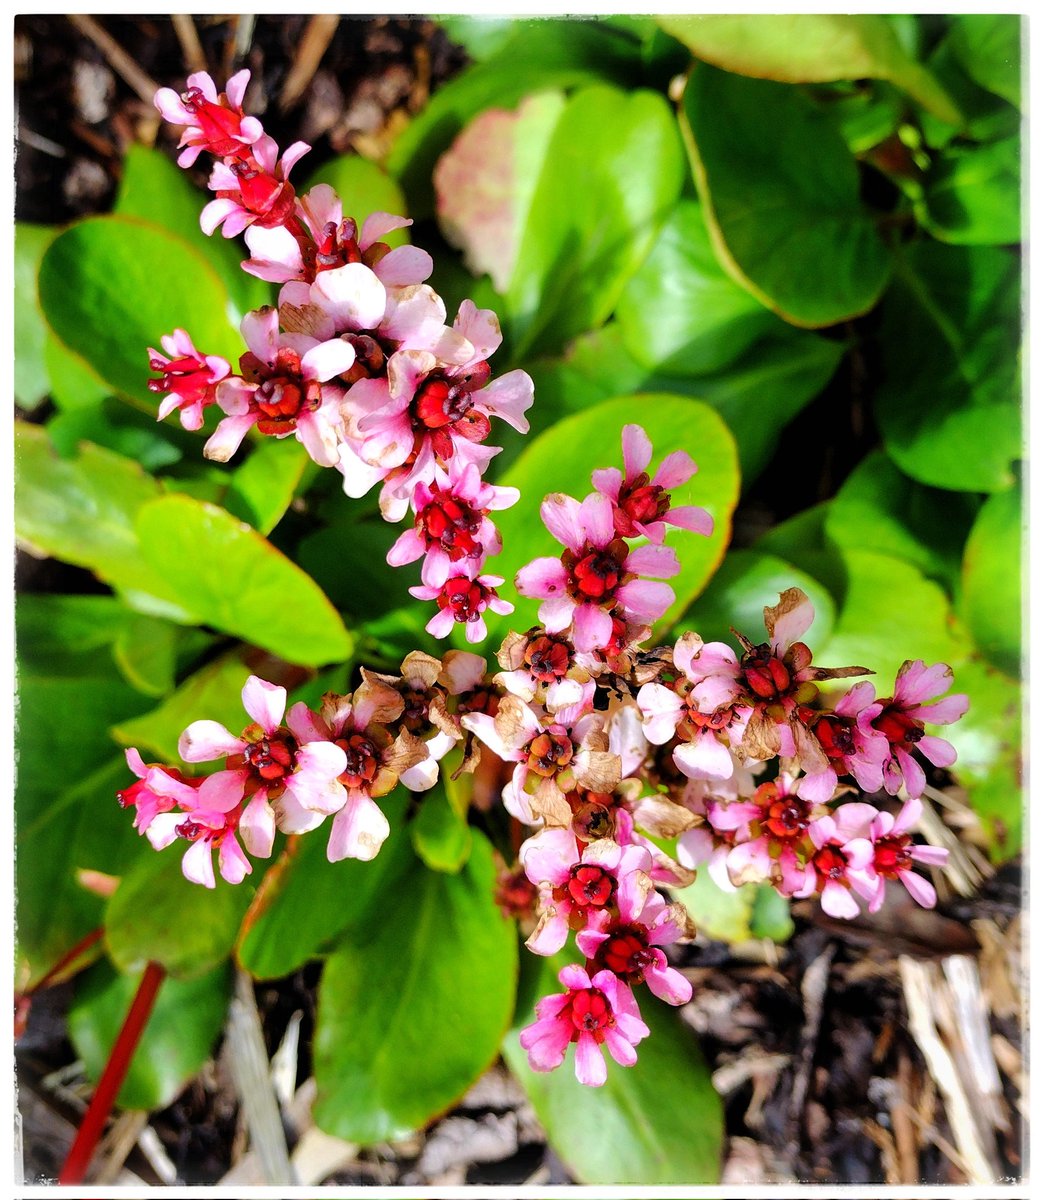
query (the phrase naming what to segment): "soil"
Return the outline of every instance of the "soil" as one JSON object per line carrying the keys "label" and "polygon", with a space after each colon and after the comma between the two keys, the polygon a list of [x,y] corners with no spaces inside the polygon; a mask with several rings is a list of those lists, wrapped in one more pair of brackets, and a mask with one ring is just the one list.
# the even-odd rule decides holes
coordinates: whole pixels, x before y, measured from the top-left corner
{"label": "soil", "polygon": [[[795,934],[784,947],[759,942],[735,947],[702,937],[675,958],[695,985],[694,1000],[683,1010],[724,1098],[727,1133],[724,1183],[965,1183],[961,1143],[911,1025],[899,959],[930,965],[958,955],[977,961],[1002,1088],[989,1155],[998,1179],[1021,1176],[1021,1007],[1017,969],[1000,963],[998,944],[1017,962],[1022,880],[1018,861],[987,877],[971,899],[945,891],[939,909],[925,913],[899,892],[875,918],[833,923],[811,904],[795,905]],[[219,78],[248,65],[254,76],[247,104],[281,145],[300,137],[313,144],[312,163],[351,149],[376,154],[401,124],[467,59],[430,20],[394,17],[343,18],[299,97],[283,107],[279,102],[310,17],[196,17],[193,21],[208,68]],[[109,208],[128,144],[143,139],[174,153],[175,140],[94,41],[66,17],[39,15],[15,18],[15,73],[18,128],[16,215],[23,221],[57,223]],[[363,1152],[314,1181],[333,1184],[565,1184],[571,1181],[515,1082],[498,1066],[424,1136]],[[749,543],[765,527],[828,496],[875,440],[860,399],[869,366],[850,355],[825,394],[788,428],[775,463],[744,502],[735,524],[741,541]],[[37,994],[16,1047],[26,1182],[55,1178],[90,1092],[64,1028],[72,985],[65,983]],[[121,1168],[146,1184],[161,1184],[168,1166],[183,1184],[214,1184],[243,1162],[244,1136],[238,1102],[222,1052],[169,1107],[148,1117],[164,1153],[129,1152]],[[318,966],[274,984],[254,986],[268,1053],[274,1054],[293,1022],[301,1039],[296,1084],[307,1091]],[[96,22],[155,84],[180,87],[186,73],[186,57],[169,18],[106,16]],[[45,562],[19,583],[31,589],[94,587],[85,574]],[[308,1121],[286,1118],[290,1151],[308,1135]],[[809,446],[844,446],[809,463]],[[791,452],[804,454],[807,468],[794,478]]]}

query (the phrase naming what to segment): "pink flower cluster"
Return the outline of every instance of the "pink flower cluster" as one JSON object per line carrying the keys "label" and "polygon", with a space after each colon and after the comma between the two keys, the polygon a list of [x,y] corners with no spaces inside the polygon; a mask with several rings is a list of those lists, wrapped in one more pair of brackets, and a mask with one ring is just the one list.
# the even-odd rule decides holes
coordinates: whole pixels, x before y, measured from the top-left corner
{"label": "pink flower cluster", "polygon": [[345,494],[359,498],[380,484],[380,507],[385,519],[396,523],[411,514],[413,528],[394,545],[388,560],[397,566],[427,556],[421,584],[411,593],[438,606],[428,631],[441,638],[459,621],[472,642],[485,638],[484,611],[509,612],[513,606],[498,596],[501,577],[484,572],[485,559],[499,552],[501,540],[489,514],[515,503],[518,492],[485,484],[481,474],[500,448],[486,444],[496,418],[525,434],[534,391],[530,377],[518,369],[493,380],[489,360],[503,340],[496,315],[465,300],[450,325],[443,299],[425,282],[434,267],[427,252],[409,245],[392,249],[381,239],[412,222],[389,213],[373,213],[360,226],[343,212],[341,199],[325,184],[298,197],[288,175],[309,146],[297,141],[282,154],[257,119],[242,112],[250,72],[241,71],[220,95],[209,74],[193,74],[183,95],[161,88],[155,104],[165,119],[182,128],[180,165],[189,167],[204,150],[217,158],[208,184],[217,197],[202,210],[201,225],[207,233],[244,234],[251,254],[242,267],[263,280],[281,285],[276,304],[246,314],[240,327],[247,347],[236,373],[225,359],[199,352],[183,328],[162,339],[168,357],[150,349],[151,389],[164,394],[159,418],[178,410],[185,429],[200,429],[206,408],[216,405],[223,415],[203,449],[207,458],[227,462],[252,428],[269,437],[297,437],[315,462],[342,472]]}

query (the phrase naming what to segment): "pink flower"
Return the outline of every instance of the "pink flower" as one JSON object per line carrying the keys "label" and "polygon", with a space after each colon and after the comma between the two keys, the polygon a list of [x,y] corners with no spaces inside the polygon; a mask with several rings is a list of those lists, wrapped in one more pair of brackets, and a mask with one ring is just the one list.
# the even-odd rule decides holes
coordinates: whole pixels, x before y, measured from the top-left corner
{"label": "pink flower", "polygon": [[880,701],[882,712],[871,721],[873,728],[888,739],[889,755],[884,766],[884,788],[891,795],[896,795],[904,782],[910,797],[920,797],[926,782],[923,769],[911,754],[915,748],[936,767],[949,767],[956,759],[956,750],[943,738],[925,734],[925,722],[940,725],[950,724],[959,719],[968,709],[968,696],[961,694],[942,697],[952,683],[952,669],[943,663],[928,668],[923,660],[906,660],[898,673],[893,697]]}
{"label": "pink flower", "polygon": [[204,780],[187,778],[175,768],[154,764],[145,764],[137,750],[132,748],[125,752],[127,764],[139,781],[117,793],[117,800],[122,808],[135,807],[133,826],[143,835],[159,814],[169,812],[184,800],[190,808],[196,804],[194,792]]}
{"label": "pink flower", "polygon": [[613,611],[625,620],[650,624],[660,618],[675,598],[668,585],[635,578],[643,574],[665,579],[677,574],[679,567],[675,553],[669,547],[648,545],[632,550],[615,533],[611,501],[596,492],[581,502],[560,493],[547,496],[540,508],[545,526],[566,548],[561,558],[537,558],[519,570],[514,584],[521,595],[543,599],[538,617],[550,633],[560,633],[572,625],[574,645],[584,653],[608,645],[613,635]]}
{"label": "pink flower", "polygon": [[598,971],[593,978],[579,965],[568,965],[559,972],[559,982],[567,989],[566,994],[544,997],[536,1006],[538,1020],[521,1030],[520,1043],[527,1052],[530,1068],[542,1072],[553,1070],[563,1062],[568,1044],[576,1042],[575,1074],[579,1082],[588,1086],[602,1086],[608,1077],[602,1050],[605,1045],[615,1061],[624,1066],[632,1066],[637,1060],[635,1046],[651,1032],[642,1020],[630,990],[609,971]]}
{"label": "pink flower", "polygon": [[587,673],[575,667],[573,648],[566,638],[548,634],[539,627],[535,627],[526,634],[510,632],[496,655],[500,664],[505,669],[494,676],[494,682],[526,702],[538,699],[550,713],[579,703],[583,696],[582,683],[588,679]]}
{"label": "pink flower", "polygon": [[148,349],[150,370],[161,372],[161,378],[148,380],[149,391],[167,393],[160,404],[157,419],[162,420],[176,409],[180,409],[180,421],[185,430],[196,431],[203,425],[203,409],[215,402],[216,385],[229,374],[231,367],[226,360],[218,356],[203,356],[195,348],[189,334],[178,327],[172,334],[161,336],[161,343],[165,351],[173,357],[168,359],[152,348]]}
{"label": "pink flower", "polygon": [[[313,716],[303,703],[293,706],[282,725],[287,690],[250,675],[241,693],[245,710],[254,721],[238,737],[213,720],[194,721],[179,739],[179,755],[189,763],[225,758],[225,769],[208,777],[201,789],[213,811],[228,813],[247,796],[250,800],[238,821],[248,851],[258,857],[270,856],[276,827],[273,799],[311,811],[325,812],[343,803],[344,793],[338,778],[346,769],[345,751],[316,732]],[[215,826],[200,821],[207,829]]]}
{"label": "pink flower", "polygon": [[354,219],[344,218],[340,199],[328,184],[315,186],[298,200],[298,211],[311,238],[307,256],[302,252],[302,242],[285,224],[267,228],[254,224],[246,232],[245,237],[253,257],[243,263],[243,269],[267,281],[282,283],[293,281],[312,282],[319,274],[348,264],[361,262],[372,269],[386,287],[400,287],[421,283],[431,274],[433,263],[428,253],[410,245],[391,250],[379,239],[393,230],[412,225],[412,220],[382,212],[370,214],[359,233]]}
{"label": "pink flower", "polygon": [[873,848],[867,837],[878,811],[872,806],[862,803],[843,804],[831,814],[812,821],[808,827],[808,833],[815,848],[804,868],[802,885],[790,894],[802,899],[819,893],[824,912],[836,918],[851,919],[859,915],[859,908],[851,890],[870,900],[878,888],[868,870],[873,864]]}
{"label": "pink flower", "polygon": [[653,889],[650,877],[643,872],[633,872],[620,878],[617,896],[618,919],[605,909],[591,915],[589,927],[577,933],[577,944],[582,953],[600,969],[607,969],[631,987],[644,981],[655,995],[673,1005],[685,1004],[692,996],[692,986],[681,973],[669,966],[666,956],[659,947],[692,935],[692,924],[681,904],[669,904]]}
{"label": "pink flower", "polygon": [[356,353],[350,345],[338,339],[321,342],[302,334],[279,334],[277,310],[267,306],[246,315],[240,326],[250,351],[240,359],[244,376],[224,380],[218,387],[217,400],[226,415],[204,447],[205,456],[224,463],[237,450],[248,430],[256,425],[261,433],[279,438],[294,434],[318,465],[333,466],[337,460],[337,439],[340,426],[339,403],[344,391],[335,385],[323,386],[351,367]]}
{"label": "pink flower", "polygon": [[423,556],[422,582],[429,587],[441,588],[454,569],[477,575],[486,557],[500,553],[501,537],[488,515],[492,511],[506,509],[517,502],[520,493],[514,488],[499,488],[484,482],[476,466],[454,459],[446,470],[437,467],[431,484],[418,483],[411,501],[415,515],[414,528],[403,533],[388,552],[387,561],[394,566],[402,566]]}
{"label": "pink flower", "polygon": [[920,817],[923,806],[919,799],[908,799],[896,817],[887,812],[878,812],[872,821],[869,836],[873,849],[873,859],[867,873],[874,882],[874,892],[869,898],[868,908],[871,913],[877,912],[883,904],[887,879],[898,879],[917,903],[926,908],[934,907],[937,898],[935,890],[930,882],[912,870],[915,863],[938,867],[945,866],[950,852],[944,848],[913,843],[909,830],[915,826]]}
{"label": "pink flower", "polygon": [[784,771],[776,779],[759,786],[748,800],[731,803],[725,807],[726,820],[737,830],[739,820],[746,825],[744,834],[728,852],[725,864],[729,878],[735,886],[768,880],[778,873],[786,889],[802,887],[807,881],[803,864],[809,850],[809,830],[817,811],[811,802],[801,795],[797,779]]}
{"label": "pink flower", "polygon": [[256,118],[243,115],[242,103],[250,76],[249,70],[241,70],[228,81],[226,92],[219,96],[213,79],[205,72],[197,72],[187,78],[187,91],[180,96],[170,88],[159,88],[153,102],[166,121],[184,127],[179,145],[185,148],[177,160],[180,167],[187,168],[193,164],[201,151],[205,150],[219,158],[228,156],[240,157],[263,136],[262,124]]}
{"label": "pink flower", "polygon": [[539,955],[554,955],[566,944],[570,929],[588,928],[597,913],[608,911],[614,906],[624,878],[637,871],[648,871],[652,865],[649,854],[639,846],[622,846],[609,838],[588,843],[579,853],[576,838],[570,829],[547,828],[525,841],[519,851],[519,859],[528,878],[540,887],[541,911],[538,926],[526,942],[528,948]]}
{"label": "pink flower", "polygon": [[501,615],[512,612],[515,606],[500,598],[496,589],[504,583],[503,578],[495,575],[481,575],[473,579],[469,575],[460,573],[458,568],[456,573],[450,575],[440,587],[424,585],[409,588],[410,594],[419,599],[437,601],[439,611],[427,622],[426,629],[434,638],[448,637],[455,622],[465,624],[465,637],[472,643],[481,642],[488,634],[482,614],[488,608]]}
{"label": "pink flower", "polygon": [[830,764],[821,772],[807,778],[803,796],[816,801],[830,800],[840,775],[851,774],[864,792],[871,793],[881,790],[883,766],[890,754],[889,742],[886,736],[873,728],[872,722],[882,712],[882,704],[875,702],[874,685],[864,681],[854,686],[836,705],[834,710],[817,716],[812,729]]}
{"label": "pink flower", "polygon": [[616,533],[625,538],[644,536],[658,544],[664,541],[666,523],[709,536],[713,529],[713,519],[707,511],[697,506],[672,506],[669,490],[686,483],[699,468],[685,451],[677,451],[667,456],[651,480],[646,472],[652,457],[652,442],[639,425],[626,425],[622,432],[624,474],[615,468],[594,471],[592,478],[596,490],[611,499]]}
{"label": "pink flower", "polygon": [[215,164],[208,185],[218,196],[205,206],[200,217],[201,228],[210,236],[220,225],[224,238],[236,237],[252,224],[270,227],[284,224],[293,213],[295,198],[294,188],[287,180],[293,166],[311,147],[303,142],[294,142],[279,159],[277,145],[271,137],[263,134],[254,142],[250,157],[229,159]]}

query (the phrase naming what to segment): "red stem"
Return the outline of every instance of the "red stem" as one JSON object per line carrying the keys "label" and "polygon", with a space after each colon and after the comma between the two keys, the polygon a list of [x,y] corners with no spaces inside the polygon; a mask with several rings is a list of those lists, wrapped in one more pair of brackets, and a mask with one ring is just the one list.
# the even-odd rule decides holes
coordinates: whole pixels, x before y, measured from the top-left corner
{"label": "red stem", "polygon": [[56,962],[52,967],[37,983],[27,990],[26,994],[30,995],[46,986],[67,967],[83,954],[103,936],[104,928],[98,927],[86,936]]}
{"label": "red stem", "polygon": [[147,966],[97,1086],[57,1180],[60,1185],[82,1183],[86,1172],[153,1007],[160,985],[165,977],[165,968],[151,961]]}

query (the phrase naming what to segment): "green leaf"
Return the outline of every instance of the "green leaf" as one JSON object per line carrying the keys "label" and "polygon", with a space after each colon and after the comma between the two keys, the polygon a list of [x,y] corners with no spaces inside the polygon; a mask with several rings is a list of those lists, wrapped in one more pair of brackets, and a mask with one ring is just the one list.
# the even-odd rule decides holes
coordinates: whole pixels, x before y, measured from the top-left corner
{"label": "green leaf", "polygon": [[584,1087],[575,1078],[571,1051],[562,1066],[547,1074],[532,1072],[518,1040],[519,1028],[533,1021],[532,1003],[539,996],[561,992],[556,973],[565,961],[560,957],[533,964],[537,977],[530,1003],[521,1002],[516,1026],[502,1045],[504,1057],[529,1097],[556,1153],[582,1185],[681,1185],[689,1187],[718,1181],[723,1139],[723,1110],[693,1033],[673,1011],[644,991],[640,997],[641,1014],[651,1034],[639,1044],[637,1065],[627,1069],[609,1061],[607,1083],[599,1088]]}
{"label": "green leaf", "polygon": [[437,214],[441,231],[451,245],[463,251],[466,266],[475,275],[489,274],[498,293],[506,292],[520,252],[525,248],[524,227],[551,137],[565,106],[565,97],[557,91],[528,96],[513,113],[498,109],[485,110],[472,120],[438,161],[434,178],[437,196]]}
{"label": "green leaf", "polygon": [[963,245],[1005,245],[1017,243],[1021,237],[1020,168],[1020,137],[1013,137],[976,147],[962,146],[943,151],[934,163],[925,180],[924,225],[935,237],[944,242]]}
{"label": "green leaf", "polygon": [[465,49],[470,59],[476,62],[483,62],[501,49],[515,31],[516,21],[510,17],[496,17],[466,14],[439,16],[438,22],[451,41]]}
{"label": "green leaf", "polygon": [[624,345],[640,364],[668,373],[699,374],[713,372],[731,363],[760,336],[780,326],[778,320],[723,270],[713,250],[701,206],[693,199],[683,199],[667,222],[649,256],[628,283],[615,310]]}
{"label": "green leaf", "polygon": [[494,1059],[514,1007],[518,945],[514,924],[501,914],[493,899],[495,871],[491,847],[475,830],[469,863],[458,875],[433,872],[417,864],[402,885],[385,894],[381,910],[365,929],[352,929],[328,960],[320,984],[318,1017],[313,1050],[318,1093],[315,1122],[328,1133],[363,1144],[392,1140],[416,1129],[452,1105]]}
{"label": "green leaf", "polygon": [[402,132],[386,163],[391,174],[398,179],[409,200],[411,214],[418,220],[432,215],[434,208],[432,178],[436,160],[473,116],[488,107],[513,108],[528,93],[554,88],[570,88],[607,79],[625,86],[637,84],[641,76],[640,47],[636,40],[595,21],[554,20],[516,21],[510,37],[488,58],[463,72],[436,92],[421,114]]}
{"label": "green leaf", "polygon": [[150,961],[157,962],[176,978],[193,978],[203,975],[225,961],[233,948],[241,922],[256,889],[248,880],[233,887],[218,876],[215,890],[187,881],[180,866],[186,844],[177,840],[173,846],[138,860],[123,878],[108,904],[105,916],[105,942],[111,958],[123,972],[137,972]]}
{"label": "green leaf", "polygon": [[330,827],[324,826],[308,834],[289,839],[285,851],[267,873],[243,922],[235,954],[241,966],[259,979],[279,978],[291,974],[312,959],[328,952],[346,931],[355,930],[363,939],[376,923],[384,921],[388,899],[409,885],[406,876],[419,870],[403,826],[409,795],[403,787],[378,800],[389,821],[391,832],[374,861],[344,860],[331,864],[325,856]]}
{"label": "green leaf", "polygon": [[16,532],[19,540],[41,555],[50,555],[93,571],[102,580],[119,589],[148,593],[160,600],[159,609],[183,620],[188,611],[175,602],[172,590],[141,560],[139,543],[133,526],[138,509],[161,494],[160,485],[130,460],[85,442],[74,460],[58,458],[43,428],[17,423],[15,446],[16,488]]}
{"label": "green leaf", "polygon": [[[666,541],[676,549],[682,571],[670,583],[678,599],[664,618],[665,626],[686,609],[719,565],[730,534],[732,512],[738,499],[739,479],[733,439],[717,413],[699,402],[672,395],[641,395],[605,401],[561,421],[533,440],[498,483],[520,488],[520,502],[497,517],[505,548],[491,568],[506,577],[505,594],[509,594],[514,574],[533,558],[555,554],[562,549],[540,521],[539,510],[545,494],[561,491],[583,498],[593,489],[590,482],[593,469],[622,463],[621,434],[623,427],[638,420],[653,442],[655,465],[674,450],[688,450],[700,468],[691,481],[672,492],[676,505],[698,504],[711,512],[716,526],[710,538],[671,528]],[[540,601],[518,597],[515,612],[504,618],[487,619],[492,645],[497,645],[508,627],[524,630],[535,623]]]}
{"label": "green leaf", "polygon": [[180,495],[170,495],[145,504],[137,517],[136,528],[145,562],[166,581],[179,602],[200,622],[240,637],[300,665],[315,665],[348,659],[354,644],[337,613],[315,582],[260,535],[220,508]]}
{"label": "green leaf", "polygon": [[911,250],[883,304],[880,334],[885,373],[875,397],[875,415],[889,455],[904,472],[923,484],[960,491],[1005,491],[1015,482],[1011,464],[1021,455],[1022,437],[1019,404],[1020,276],[1017,258],[1005,250],[991,247],[947,247],[925,241]]}
{"label": "green leaf", "polygon": [[906,659],[922,659],[929,664],[942,661],[952,665],[968,658],[971,648],[966,634],[953,620],[946,594],[908,563],[896,558],[860,549],[841,548],[841,557],[846,575],[844,597],[831,638],[816,657],[819,665],[840,667],[859,664],[876,673],[875,685],[879,695],[890,695],[897,670]]}
{"label": "green leaf", "polygon": [[193,721],[199,719],[215,720],[231,728],[241,728],[245,723],[241,697],[242,688],[251,671],[237,653],[230,653],[208,664],[192,675],[156,708],[140,717],[119,723],[112,730],[113,735],[122,745],[137,747],[147,760],[152,753],[159,761],[176,762],[178,755],[178,740],[182,731]]}
{"label": "green leaf", "polygon": [[819,581],[784,560],[757,550],[733,550],[728,553],[707,587],[679,621],[679,629],[695,629],[705,641],[732,641],[731,628],[736,628],[757,644],[765,639],[764,607],[777,604],[780,594],[790,587],[799,587],[808,595],[815,609],[816,617],[807,635],[802,638],[814,651],[827,642],[833,628],[835,617],[835,604],[830,594]]}
{"label": "green leaf", "polygon": [[[230,974],[226,964],[203,976],[192,980],[165,979],[115,1102],[124,1110],[155,1110],[168,1106],[208,1059],[223,1025],[229,999]],[[77,981],[76,995],[68,1015],[68,1035],[89,1079],[99,1080],[140,983],[140,974],[118,974],[107,963],[99,963]]]}
{"label": "green leaf", "polygon": [[200,213],[212,196],[194,186],[186,172],[178,167],[159,150],[132,142],[124,155],[122,176],[114,207],[114,213],[160,227],[176,235],[208,262],[218,274],[236,305],[239,315],[271,301],[271,286],[242,270],[240,263],[250,255],[239,239],[226,239],[219,234],[207,236],[200,227]]}
{"label": "green leaf", "polygon": [[472,845],[472,832],[466,820],[466,814],[456,810],[447,795],[445,786],[441,782],[424,794],[418,814],[410,824],[410,838],[416,854],[432,870],[458,873],[470,857]]}
{"label": "green leaf", "polygon": [[223,498],[224,506],[231,515],[246,521],[262,534],[269,534],[283,517],[311,459],[296,438],[266,438],[252,445],[247,460],[230,473],[228,489]]}
{"label": "green leaf", "polygon": [[[57,451],[64,457],[74,458],[80,442],[87,441],[133,460],[150,472],[156,472],[177,462],[182,458],[185,433],[178,425],[157,423],[153,415],[144,413],[114,397],[106,396],[92,403],[83,403],[60,412],[47,423],[47,431]],[[198,444],[192,444],[193,459],[198,453]]]}
{"label": "green leaf", "polygon": [[177,236],[127,216],[92,217],[74,225],[56,238],[44,256],[39,279],[40,299],[47,322],[67,348],[81,355],[113,389],[155,412],[156,395],[148,390],[148,347],[160,348],[160,338],[177,327],[187,329],[201,353],[221,355],[235,362],[244,347],[231,322],[234,318],[228,290],[209,261]]}
{"label": "green leaf", "polygon": [[1018,108],[1022,102],[1021,71],[1021,17],[1017,14],[968,14],[952,16],[953,28],[950,37],[954,52],[970,76],[983,88],[1003,98]]}
{"label": "green leaf", "polygon": [[700,933],[710,938],[733,944],[749,941],[752,937],[751,925],[757,889],[757,884],[748,884],[731,892],[726,892],[715,883],[707,870],[699,870],[695,882],[687,887],[672,890],[673,897],[685,906]]}
{"label": "green leaf", "polygon": [[964,551],[960,611],[983,657],[992,665],[1017,678],[1021,673],[1023,652],[1022,639],[1023,610],[1022,571],[1023,517],[1020,490],[1016,488],[989,497],[979,512]]}
{"label": "green leaf", "polygon": [[[375,212],[384,212],[404,216],[408,215],[406,201],[401,188],[379,165],[357,154],[346,154],[330,159],[308,175],[304,183],[297,188],[299,194],[303,194],[318,184],[329,184],[342,200],[344,216],[355,218],[360,230],[367,216]],[[409,240],[408,230],[395,230],[381,237],[381,241],[393,248],[407,244]]]}
{"label": "green leaf", "polygon": [[751,932],[755,938],[766,938],[779,943],[786,943],[794,933],[795,926],[790,914],[790,905],[789,900],[778,893],[770,884],[757,884],[755,900],[751,918]]}
{"label": "green leaf", "polygon": [[966,539],[978,507],[978,498],[922,486],[900,472],[882,451],[870,453],[851,473],[828,508],[825,525],[826,535],[839,547],[873,551],[904,559],[954,593]]}
{"label": "green leaf", "polygon": [[178,630],[168,622],[148,616],[130,615],[114,642],[113,652],[118,666],[126,679],[138,690],[149,696],[162,696],[173,688],[176,665],[176,651]]}
{"label": "green leaf", "polygon": [[765,80],[744,78],[698,64],[691,75],[682,100],[682,118],[697,184],[716,249],[725,268],[762,303],[795,325],[813,327],[832,325],[867,311],[877,301],[888,279],[891,261],[860,196],[857,164],[832,120],[794,87]]}
{"label": "green leaf", "polygon": [[890,81],[942,119],[959,126],[962,116],[933,74],[907,54],[887,17],[874,14],[814,14],[792,15],[697,16],[659,17],[661,26],[685,43],[697,57],[731,72],[788,83],[808,83],[871,78]]}
{"label": "green leaf", "polygon": [[951,144],[958,137],[971,141],[986,142],[1019,134],[1022,116],[1018,108],[990,90],[983,88],[975,81],[961,62],[958,43],[958,26],[952,25],[950,30],[934,48],[929,57],[928,64],[932,72],[956,101],[964,117],[961,128],[941,121],[928,112],[919,113],[920,125],[927,147],[935,149]]}
{"label": "green leaf", "polygon": [[676,204],[683,180],[684,154],[670,107],[660,94],[643,90],[626,93],[601,85],[579,91],[567,103],[551,137],[521,238],[526,252],[519,257],[505,298],[516,358],[537,345],[542,352],[553,352],[574,336],[603,323],[611,314],[626,282],[649,253],[658,230]]}
{"label": "green leaf", "polygon": [[1022,755],[1022,695],[1017,682],[977,659],[955,666],[953,691],[969,695],[969,710],[958,722],[943,728],[941,732],[957,751],[957,760],[950,770],[957,782],[966,789],[968,802],[980,817],[993,860],[1002,862],[1018,854],[1022,844],[1023,809],[1026,802]]}
{"label": "green leaf", "polygon": [[83,358],[69,350],[47,327],[44,342],[44,363],[49,377],[51,394],[57,407],[65,414],[79,409],[96,409],[113,391]]}
{"label": "green leaf", "polygon": [[14,365],[14,392],[16,401],[24,410],[32,410],[47,396],[50,387],[44,354],[47,329],[40,307],[37,290],[37,276],[44,253],[59,231],[54,227],[15,222],[14,271],[15,292],[14,297],[15,345],[17,349]]}

